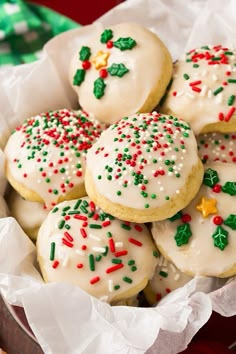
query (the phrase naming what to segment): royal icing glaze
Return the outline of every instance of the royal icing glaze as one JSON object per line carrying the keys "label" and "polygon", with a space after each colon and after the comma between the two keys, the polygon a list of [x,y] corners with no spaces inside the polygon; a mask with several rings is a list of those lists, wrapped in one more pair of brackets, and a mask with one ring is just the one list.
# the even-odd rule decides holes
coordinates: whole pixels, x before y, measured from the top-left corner
{"label": "royal icing glaze", "polygon": [[[150,111],[155,107],[164,93],[167,86],[170,80],[172,71],[172,62],[170,54],[164,45],[155,34],[141,26],[136,24],[122,23],[106,29],[101,29],[101,32],[97,34],[95,38],[89,38],[77,51],[71,62],[70,71],[70,81],[73,88],[77,93],[80,106],[87,111],[94,113],[98,119],[109,124],[114,123],[125,115],[135,113],[145,107],[144,111]],[[145,105],[150,98],[150,94],[152,97],[146,108]]]}
{"label": "royal icing glaze", "polygon": [[100,194],[104,196],[113,202],[129,207],[139,209],[149,209],[168,205],[168,201],[179,194],[181,189],[185,184],[193,168],[198,162],[197,147],[194,135],[188,124],[174,117],[153,112],[145,114],[136,114],[124,118],[104,131],[100,138],[89,151],[87,157],[87,167],[93,178],[93,182]]}
{"label": "royal icing glaze", "polygon": [[144,288],[147,282],[153,275],[158,255],[150,234],[145,225],[121,221],[105,213],[92,202],[88,197],[76,200],[68,201],[59,204],[49,213],[39,231],[37,242],[37,253],[40,266],[46,281],[69,282],[78,285],[90,294],[104,301],[110,302],[123,299],[134,295]]}
{"label": "royal icing glaze", "polygon": [[186,274],[185,274],[176,268],[174,264],[166,259],[161,255],[159,256],[158,262],[153,278],[148,282],[148,286],[143,290],[148,299],[153,304],[161,300],[165,296],[178,288],[183,286],[193,278]]}
{"label": "royal icing glaze", "polygon": [[219,45],[214,46],[204,46],[200,48],[192,50],[185,55],[183,59],[177,61],[174,65],[173,81],[162,108],[164,112],[171,113],[189,122],[195,133],[198,134],[203,131],[206,126],[215,123],[222,123],[224,126],[224,131],[232,132],[231,123],[235,125],[236,115],[236,49],[226,47]]}
{"label": "royal icing glaze", "polygon": [[219,133],[209,133],[205,134],[200,134],[197,138],[198,152],[201,159],[203,163],[218,161],[232,163],[236,163],[236,133],[227,134]]}
{"label": "royal icing glaze", "polygon": [[16,191],[12,190],[8,199],[8,203],[10,211],[11,216],[13,216],[28,235],[30,237],[33,239],[37,239],[37,232],[42,223],[46,217],[48,213],[48,211],[43,204],[26,200],[21,197]]}
{"label": "royal icing glaze", "polygon": [[100,135],[103,129],[102,125],[86,113],[81,111],[71,111],[63,108],[62,110],[52,111],[40,114],[27,120],[13,132],[5,148],[5,152],[7,163],[7,168],[12,178],[26,188],[36,192],[49,209],[56,203],[61,196],[65,197],[67,193],[73,190],[76,186],[83,185],[84,179],[85,162],[87,152]]}
{"label": "royal icing glaze", "polygon": [[197,195],[187,207],[168,220],[153,223],[152,232],[154,238],[157,245],[166,257],[172,261],[176,266],[184,272],[191,274],[213,276],[229,276],[236,273],[236,257],[235,259],[236,246],[236,170],[233,164],[216,162],[205,165],[205,171],[203,183]]}

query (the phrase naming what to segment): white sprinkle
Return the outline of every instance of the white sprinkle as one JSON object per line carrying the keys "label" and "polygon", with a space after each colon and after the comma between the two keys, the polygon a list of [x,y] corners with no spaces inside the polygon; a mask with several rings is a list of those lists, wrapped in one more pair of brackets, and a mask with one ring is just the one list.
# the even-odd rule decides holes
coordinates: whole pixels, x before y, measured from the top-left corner
{"label": "white sprinkle", "polygon": [[161,271],[168,273],[168,268],[167,267],[163,267],[162,266]]}
{"label": "white sprinkle", "polygon": [[69,255],[67,255],[64,259],[62,263],[62,266],[65,267],[68,265],[69,261]]}
{"label": "white sprinkle", "polygon": [[160,188],[160,191],[164,191],[164,187],[162,185]]}
{"label": "white sprinkle", "polygon": [[200,93],[200,96],[203,97],[205,96],[207,90],[207,86],[205,85],[203,85],[202,90]]}
{"label": "white sprinkle", "polygon": [[75,253],[79,255],[83,256],[86,254],[84,252],[78,249],[77,250],[76,248]]}
{"label": "white sprinkle", "polygon": [[113,281],[114,280],[110,279],[108,281],[108,288],[109,292],[113,292]]}
{"label": "white sprinkle", "polygon": [[89,234],[88,237],[89,238],[94,240],[101,241],[101,237],[100,239],[99,237],[92,234]]}
{"label": "white sprinkle", "polygon": [[104,247],[98,247],[94,246],[93,248],[92,246],[92,250],[95,252],[103,253],[107,251],[106,250]]}
{"label": "white sprinkle", "polygon": [[212,75],[212,80],[215,81],[219,80],[218,79],[217,75],[215,74]]}
{"label": "white sprinkle", "polygon": [[206,68],[205,70],[203,70],[201,74],[203,77],[206,76],[207,72]]}
{"label": "white sprinkle", "polygon": [[221,93],[217,95],[216,94],[215,101],[218,105],[219,104],[222,103],[223,99],[223,94]]}
{"label": "white sprinkle", "polygon": [[207,97],[210,98],[212,97],[212,90],[208,90]]}
{"label": "white sprinkle", "polygon": [[39,180],[38,178],[37,183],[39,183],[40,185],[41,181],[40,178]]}
{"label": "white sprinkle", "polygon": [[115,242],[115,247],[118,248],[123,247],[123,242]]}
{"label": "white sprinkle", "polygon": [[175,281],[178,281],[180,277],[180,275],[181,274],[177,273],[174,278]]}
{"label": "white sprinkle", "polygon": [[194,99],[195,97],[192,93],[188,92],[186,92],[185,95],[186,96],[190,98],[190,99]]}
{"label": "white sprinkle", "polygon": [[168,172],[168,176],[173,176],[173,172]]}
{"label": "white sprinkle", "polygon": [[180,194],[180,190],[178,190],[180,189],[176,190],[176,194]]}

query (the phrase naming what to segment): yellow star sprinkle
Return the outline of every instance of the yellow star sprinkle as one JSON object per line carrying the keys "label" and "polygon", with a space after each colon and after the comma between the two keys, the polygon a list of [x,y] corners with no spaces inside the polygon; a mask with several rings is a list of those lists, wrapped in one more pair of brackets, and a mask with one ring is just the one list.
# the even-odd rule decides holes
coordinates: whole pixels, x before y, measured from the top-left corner
{"label": "yellow star sprinkle", "polygon": [[205,218],[210,214],[214,214],[218,212],[217,208],[216,207],[217,200],[215,199],[208,199],[204,197],[202,197],[200,204],[197,205],[196,208],[198,211],[202,212],[203,217]]}
{"label": "yellow star sprinkle", "polygon": [[107,66],[107,62],[110,55],[110,53],[108,52],[98,51],[98,52],[95,57],[92,58],[91,61],[95,66],[96,70],[98,70],[103,67]]}

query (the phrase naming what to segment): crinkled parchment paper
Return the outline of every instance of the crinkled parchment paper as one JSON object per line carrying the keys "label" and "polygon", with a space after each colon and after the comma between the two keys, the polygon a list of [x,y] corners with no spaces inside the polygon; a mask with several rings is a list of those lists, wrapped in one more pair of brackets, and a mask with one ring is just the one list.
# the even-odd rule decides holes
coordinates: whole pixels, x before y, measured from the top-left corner
{"label": "crinkled parchment paper", "polygon": [[[194,335],[207,321],[214,310],[225,316],[232,316],[236,314],[236,279],[195,278],[185,286],[171,293],[162,300],[156,308],[138,308],[119,306],[113,307],[90,296],[79,288],[68,284],[44,284],[37,267],[35,247],[13,218],[0,219],[0,291],[8,302],[14,305],[23,306],[30,325],[44,352],[48,354],[103,353],[144,353],[173,354],[184,350]],[[138,22],[150,28],[165,42],[171,53],[174,60],[193,47],[205,44],[232,44],[236,36],[236,2],[232,0],[225,1],[217,0],[194,0],[190,1],[180,0],[128,0],[100,18],[95,24],[61,34],[47,43],[42,57],[38,62],[0,70],[0,146],[3,147],[12,129],[27,117],[50,109],[69,108],[77,108],[76,96],[69,85],[67,74],[70,57],[88,36],[102,28],[121,21]]]}

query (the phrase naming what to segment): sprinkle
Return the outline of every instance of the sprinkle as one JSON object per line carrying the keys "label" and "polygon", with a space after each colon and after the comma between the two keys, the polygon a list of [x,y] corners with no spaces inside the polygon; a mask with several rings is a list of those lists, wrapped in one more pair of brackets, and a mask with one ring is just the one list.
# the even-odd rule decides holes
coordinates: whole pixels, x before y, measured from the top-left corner
{"label": "sprinkle", "polygon": [[141,232],[143,231],[143,228],[139,225],[136,224],[134,227],[136,231]]}
{"label": "sprinkle", "polygon": [[228,83],[236,83],[236,79],[228,79],[228,81],[227,79]]}
{"label": "sprinkle", "polygon": [[88,219],[87,216],[78,214],[74,215],[74,218],[78,220],[86,221]]}
{"label": "sprinkle", "polygon": [[234,107],[232,107],[228,112],[225,117],[225,122],[228,122],[230,120],[234,113],[236,108]]}
{"label": "sprinkle", "polygon": [[235,98],[235,95],[231,95],[228,100],[228,106],[232,106],[234,102]]}
{"label": "sprinkle", "polygon": [[222,87],[217,88],[214,92],[213,90],[213,95],[215,96],[224,90],[224,88]]}
{"label": "sprinkle", "polygon": [[92,246],[92,250],[95,252],[97,252],[104,253],[106,251],[105,247],[100,247],[94,246],[93,248]]}
{"label": "sprinkle", "polygon": [[121,226],[122,228],[127,230],[131,230],[131,226],[130,226],[126,224],[122,223]]}
{"label": "sprinkle", "polygon": [[124,251],[119,251],[114,253],[115,257],[117,257],[124,256],[128,254],[128,251],[126,250],[122,250]]}
{"label": "sprinkle", "polygon": [[109,247],[111,252],[114,253],[115,251],[115,244],[113,239],[111,237],[108,242],[109,242]]}
{"label": "sprinkle", "polygon": [[65,224],[65,220],[61,220],[58,225],[58,228],[61,229],[63,228]]}
{"label": "sprinkle", "polygon": [[101,225],[97,224],[89,224],[89,227],[93,229],[100,229],[103,227]]}
{"label": "sprinkle", "polygon": [[101,241],[101,238],[95,235],[91,234],[89,234],[89,238],[97,241]]}
{"label": "sprinkle", "polygon": [[59,261],[57,260],[55,260],[52,265],[52,266],[55,270],[58,266],[59,264]]}
{"label": "sprinkle", "polygon": [[142,246],[142,243],[139,241],[133,238],[129,238],[128,241],[133,244],[140,247]]}
{"label": "sprinkle", "polygon": [[64,238],[62,238],[62,243],[67,246],[71,248],[73,247],[73,244],[66,239]]}
{"label": "sprinkle", "polygon": [[90,284],[92,284],[92,285],[96,283],[100,280],[100,277],[98,276],[96,276],[90,280]]}
{"label": "sprinkle", "polygon": [[72,236],[66,231],[65,233],[64,231],[64,236],[71,242],[75,241],[74,240]]}
{"label": "sprinkle", "polygon": [[108,290],[109,292],[113,292],[113,281],[114,280],[110,279],[108,281]]}
{"label": "sprinkle", "polygon": [[95,262],[93,254],[89,254],[88,256],[89,260],[89,266],[91,271],[95,271]]}
{"label": "sprinkle", "polygon": [[106,220],[108,221],[104,221],[102,224],[102,227],[105,227],[110,225],[111,224],[110,220]]}
{"label": "sprinkle", "polygon": [[160,270],[159,275],[165,278],[167,278],[168,277],[168,273],[164,272],[165,271],[161,271]]}
{"label": "sprinkle", "polygon": [[124,276],[123,278],[123,282],[124,281],[130,284],[132,283],[132,279],[128,277]]}
{"label": "sprinkle", "polygon": [[81,263],[79,263],[75,266],[79,269],[83,268],[83,264]]}
{"label": "sprinkle", "polygon": [[184,73],[186,74],[183,74],[183,77],[186,79],[184,80],[188,80],[190,78],[188,74]]}
{"label": "sprinkle", "polygon": [[106,273],[110,273],[115,271],[124,267],[124,264],[120,263],[121,264],[117,264],[114,266],[110,267],[106,269]]}
{"label": "sprinkle", "polygon": [[52,242],[51,244],[50,259],[52,262],[54,260],[55,254],[55,242]]}
{"label": "sprinkle", "polygon": [[78,209],[82,201],[81,199],[78,199],[76,203],[77,204],[75,204],[73,209],[76,210]]}
{"label": "sprinkle", "polygon": [[87,234],[85,229],[84,228],[80,228],[80,232],[83,238],[87,238]]}

